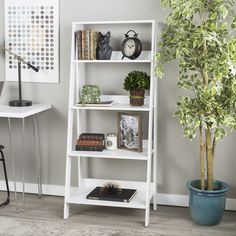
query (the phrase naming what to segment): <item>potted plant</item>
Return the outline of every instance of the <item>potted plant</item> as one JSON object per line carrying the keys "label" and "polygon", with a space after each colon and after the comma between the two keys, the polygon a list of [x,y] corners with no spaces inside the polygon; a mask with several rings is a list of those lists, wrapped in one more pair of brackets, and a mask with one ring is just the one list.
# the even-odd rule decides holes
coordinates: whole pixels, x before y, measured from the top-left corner
{"label": "potted plant", "polygon": [[226,134],[226,128],[236,129],[236,123],[236,41],[235,32],[236,20],[233,10],[234,0],[226,0],[212,1],[208,0],[194,1],[187,1],[161,0],[165,7],[171,7],[171,12],[167,18],[166,25],[162,33],[162,40],[159,44],[159,50],[156,55],[157,63],[156,72],[159,77],[163,77],[163,64],[173,60],[177,60],[179,66],[178,87],[188,90],[188,96],[181,96],[177,104],[177,110],[175,114],[179,119],[184,131],[184,135],[192,140],[198,133],[200,141],[200,180],[191,181],[187,184],[190,192],[190,209],[193,219],[198,223],[204,225],[213,225],[219,223],[224,211],[225,205],[226,194],[228,190],[228,185],[220,181],[214,180],[213,167],[215,153],[217,140],[223,139]]}
{"label": "potted plant", "polygon": [[80,99],[80,103],[85,104],[94,104],[101,103],[101,99],[100,98],[101,94],[100,89],[97,85],[92,85],[88,84],[90,85],[83,85],[83,87],[81,93]]}
{"label": "potted plant", "polygon": [[124,81],[124,89],[130,91],[130,104],[133,106],[140,106],[144,105],[144,100],[145,90],[149,89],[150,87],[150,77],[146,72],[140,71],[131,71],[126,77]]}

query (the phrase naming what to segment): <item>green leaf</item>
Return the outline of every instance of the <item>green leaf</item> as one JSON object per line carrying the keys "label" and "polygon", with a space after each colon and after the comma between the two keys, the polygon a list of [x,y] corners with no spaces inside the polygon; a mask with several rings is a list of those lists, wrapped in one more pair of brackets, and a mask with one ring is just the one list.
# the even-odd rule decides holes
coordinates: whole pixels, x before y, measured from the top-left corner
{"label": "green leaf", "polygon": [[219,9],[220,9],[220,12],[224,20],[227,16],[228,14],[228,12],[227,8],[223,5],[221,5]]}
{"label": "green leaf", "polygon": [[217,16],[217,12],[213,12],[210,17],[211,20],[215,20]]}
{"label": "green leaf", "polygon": [[226,131],[222,128],[218,128],[214,130],[216,131],[214,132],[216,140],[222,139],[221,140],[225,137],[226,133]]}
{"label": "green leaf", "polygon": [[200,125],[201,124],[200,120],[198,120],[195,122],[194,129],[197,129]]}
{"label": "green leaf", "polygon": [[236,80],[234,80],[232,84],[232,90],[235,95],[236,93]]}
{"label": "green leaf", "polygon": [[156,67],[155,74],[158,76],[156,77],[163,78],[164,74],[163,67],[159,65],[159,66]]}
{"label": "green leaf", "polygon": [[231,26],[234,30],[236,27],[236,16],[234,16]]}
{"label": "green leaf", "polygon": [[213,86],[211,89],[211,94],[214,96],[217,92],[217,90],[216,86]]}

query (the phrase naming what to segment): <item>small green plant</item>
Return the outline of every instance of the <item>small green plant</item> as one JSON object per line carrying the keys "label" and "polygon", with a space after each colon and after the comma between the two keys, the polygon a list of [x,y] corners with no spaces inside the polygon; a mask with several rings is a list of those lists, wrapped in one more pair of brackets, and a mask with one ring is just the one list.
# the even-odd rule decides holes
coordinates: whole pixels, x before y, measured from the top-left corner
{"label": "small green plant", "polygon": [[101,102],[100,95],[101,97],[101,93],[99,87],[96,85],[84,85],[82,89],[81,97],[80,98],[80,102],[84,104],[92,104],[99,103]]}
{"label": "small green plant", "polygon": [[131,71],[126,77],[124,81],[124,89],[129,91],[136,90],[146,90],[150,88],[150,77],[146,72],[138,71]]}

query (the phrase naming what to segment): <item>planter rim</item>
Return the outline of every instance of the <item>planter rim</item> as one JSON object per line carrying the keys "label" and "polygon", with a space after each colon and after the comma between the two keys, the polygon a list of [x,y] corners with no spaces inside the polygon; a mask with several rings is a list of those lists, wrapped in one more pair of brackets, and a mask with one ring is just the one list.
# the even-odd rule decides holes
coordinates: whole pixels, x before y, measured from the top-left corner
{"label": "planter rim", "polygon": [[229,185],[224,182],[218,180],[214,180],[213,183],[220,183],[223,187],[222,189],[218,190],[203,190],[196,188],[191,185],[194,182],[200,182],[199,178],[194,180],[188,181],[187,183],[187,187],[192,190],[200,194],[210,194],[214,195],[223,193],[228,192],[229,188]]}

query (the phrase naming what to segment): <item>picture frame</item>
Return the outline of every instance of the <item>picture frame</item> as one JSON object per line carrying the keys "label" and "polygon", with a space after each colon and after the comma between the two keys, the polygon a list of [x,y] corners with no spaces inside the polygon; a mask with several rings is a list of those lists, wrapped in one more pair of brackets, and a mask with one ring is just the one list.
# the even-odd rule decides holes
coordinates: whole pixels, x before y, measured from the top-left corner
{"label": "picture frame", "polygon": [[[25,63],[22,63],[21,73],[22,75],[22,82],[49,83],[59,83],[59,0],[39,0],[35,1],[29,0],[4,0],[5,18],[5,47],[14,53],[21,56],[26,61],[30,63],[39,69],[39,73],[33,73]],[[5,81],[18,81],[17,73],[18,69],[18,62],[16,58],[8,53],[5,53]]]}
{"label": "picture frame", "polygon": [[142,118],[140,114],[132,113],[126,113],[120,112],[119,111],[117,120],[118,144],[118,148],[138,152],[142,152],[143,150],[142,135]]}

